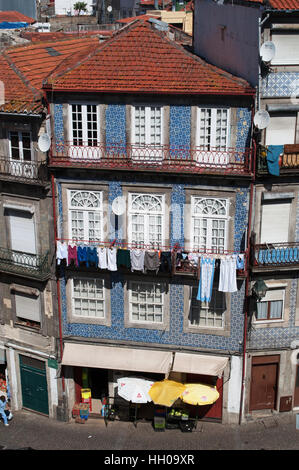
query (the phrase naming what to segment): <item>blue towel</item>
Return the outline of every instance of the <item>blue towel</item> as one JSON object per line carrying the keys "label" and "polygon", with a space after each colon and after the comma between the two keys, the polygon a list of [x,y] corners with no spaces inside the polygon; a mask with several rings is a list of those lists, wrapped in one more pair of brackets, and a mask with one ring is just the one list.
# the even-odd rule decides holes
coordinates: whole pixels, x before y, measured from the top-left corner
{"label": "blue towel", "polygon": [[280,172],[279,162],[279,158],[280,154],[282,154],[284,150],[284,145],[269,145],[267,148],[267,164],[269,173],[276,176],[279,176]]}

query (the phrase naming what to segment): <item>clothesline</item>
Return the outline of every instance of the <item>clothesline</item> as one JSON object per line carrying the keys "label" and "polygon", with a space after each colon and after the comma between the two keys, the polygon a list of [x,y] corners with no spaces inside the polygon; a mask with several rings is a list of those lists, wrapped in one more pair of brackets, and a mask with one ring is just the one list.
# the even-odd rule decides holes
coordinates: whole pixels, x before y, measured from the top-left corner
{"label": "clothesline", "polygon": [[138,246],[138,243],[134,242],[130,243],[116,240],[110,241],[86,240],[82,240],[66,238],[56,238],[56,243],[57,241],[64,242],[68,242],[73,245],[97,246],[101,247],[120,246],[124,249],[134,249],[154,251],[181,251],[185,253],[198,253],[204,255],[209,255],[214,256],[218,258],[222,255],[245,254],[245,251],[229,250],[224,250],[220,252],[216,252],[211,249],[186,249],[179,244],[178,242],[173,245],[162,245],[158,244],[158,247],[153,246],[153,244],[143,244],[142,246]]}

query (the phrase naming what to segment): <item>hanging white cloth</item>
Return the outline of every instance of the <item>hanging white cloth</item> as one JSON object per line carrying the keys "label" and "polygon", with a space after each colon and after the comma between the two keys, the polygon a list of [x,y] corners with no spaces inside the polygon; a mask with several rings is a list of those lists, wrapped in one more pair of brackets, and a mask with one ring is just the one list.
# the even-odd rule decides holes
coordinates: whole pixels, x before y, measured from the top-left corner
{"label": "hanging white cloth", "polygon": [[201,271],[200,272],[200,277],[198,289],[197,300],[200,300],[202,302],[210,302],[212,295],[213,283],[215,267],[215,259],[204,257],[202,257],[200,267]]}
{"label": "hanging white cloth", "polygon": [[62,259],[66,259],[67,261],[68,255],[68,248],[67,244],[63,242],[57,241],[57,246],[56,253],[57,263],[59,266]]}
{"label": "hanging white cloth", "polygon": [[113,247],[111,247],[107,249],[107,264],[108,270],[113,271],[117,271],[117,248]]}
{"label": "hanging white cloth", "polygon": [[220,264],[219,285],[218,290],[224,292],[237,292],[236,271],[236,255],[231,255],[226,257],[221,258]]}
{"label": "hanging white cloth", "polygon": [[144,261],[145,253],[143,250],[133,249],[131,250],[130,250],[131,270],[133,272],[135,270],[144,272]]}
{"label": "hanging white cloth", "polygon": [[97,248],[98,258],[98,267],[101,269],[106,269],[108,268],[107,251],[106,247],[99,247]]}

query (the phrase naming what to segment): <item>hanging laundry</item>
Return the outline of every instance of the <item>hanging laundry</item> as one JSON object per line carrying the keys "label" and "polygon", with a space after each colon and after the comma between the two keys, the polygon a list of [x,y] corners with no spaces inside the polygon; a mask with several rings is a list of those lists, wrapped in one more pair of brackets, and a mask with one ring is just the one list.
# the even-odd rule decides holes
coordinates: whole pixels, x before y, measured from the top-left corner
{"label": "hanging laundry", "polygon": [[199,255],[199,253],[189,253],[188,255],[188,259],[191,265],[195,267],[197,267],[198,263]]}
{"label": "hanging laundry", "polygon": [[109,247],[107,250],[107,266],[108,270],[113,271],[117,271],[117,248],[113,247]]}
{"label": "hanging laundry", "polygon": [[83,262],[86,266],[87,260],[87,247],[85,246],[80,245],[77,249],[77,257],[78,263],[80,266]]}
{"label": "hanging laundry", "polygon": [[90,267],[90,265],[98,266],[98,257],[97,248],[95,247],[89,247],[91,246],[87,247],[87,259],[86,266],[89,267]]}
{"label": "hanging laundry", "polygon": [[68,245],[68,266],[72,265],[70,264],[76,264],[74,265],[78,266],[77,251],[77,246],[75,245],[70,245],[72,244]]}
{"label": "hanging laundry", "polygon": [[219,285],[218,290],[224,292],[237,292],[236,271],[236,255],[231,255],[226,257],[221,258],[220,264]]}
{"label": "hanging laundry", "polygon": [[144,257],[144,271],[147,272],[147,270],[153,271],[157,271],[156,272],[157,275],[160,265],[160,260],[159,255],[157,251],[146,251]]}
{"label": "hanging laundry", "polygon": [[57,245],[56,254],[57,264],[60,265],[62,259],[65,259],[67,262],[68,256],[68,248],[66,244],[66,243],[58,241],[57,240]]}
{"label": "hanging laundry", "polygon": [[135,270],[144,272],[144,260],[145,252],[142,250],[137,249],[134,249],[130,250],[131,272],[132,271],[133,272]]}
{"label": "hanging laundry", "polygon": [[204,257],[202,257],[200,263],[201,267],[200,274],[200,278],[198,288],[197,300],[204,302],[210,302],[212,294],[214,276],[215,268],[215,259]]}
{"label": "hanging laundry", "polygon": [[244,259],[244,254],[238,254],[236,257],[236,269],[241,270],[243,270],[245,266]]}
{"label": "hanging laundry", "polygon": [[98,260],[98,267],[101,269],[107,269],[108,265],[107,256],[107,251],[106,247],[99,247],[97,248]]}
{"label": "hanging laundry", "polygon": [[171,253],[170,251],[168,252],[161,252],[161,256],[160,261],[161,262],[160,267],[160,271],[163,272],[171,272],[172,270],[172,262]]}
{"label": "hanging laundry", "polygon": [[130,269],[131,269],[131,265],[130,252],[128,249],[118,249],[117,252],[117,267],[124,267]]}

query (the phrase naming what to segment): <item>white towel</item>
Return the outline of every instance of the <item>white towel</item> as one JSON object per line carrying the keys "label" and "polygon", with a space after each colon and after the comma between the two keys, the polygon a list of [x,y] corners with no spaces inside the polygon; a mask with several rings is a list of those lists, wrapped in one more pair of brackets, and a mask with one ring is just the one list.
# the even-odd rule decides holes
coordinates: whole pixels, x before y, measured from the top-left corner
{"label": "white towel", "polygon": [[237,292],[236,271],[236,255],[231,255],[221,259],[220,264],[219,285],[218,290],[224,292]]}
{"label": "white towel", "polygon": [[117,271],[117,248],[113,247],[107,249],[107,264],[108,270],[113,271]]}
{"label": "white towel", "polygon": [[97,248],[98,258],[98,267],[101,269],[107,269],[108,265],[107,256],[107,249],[104,247],[99,247]]}
{"label": "white towel", "polygon": [[66,243],[58,241],[57,242],[56,257],[58,261],[57,262],[57,263],[59,266],[62,259],[67,259],[68,255],[68,248],[66,244]]}

